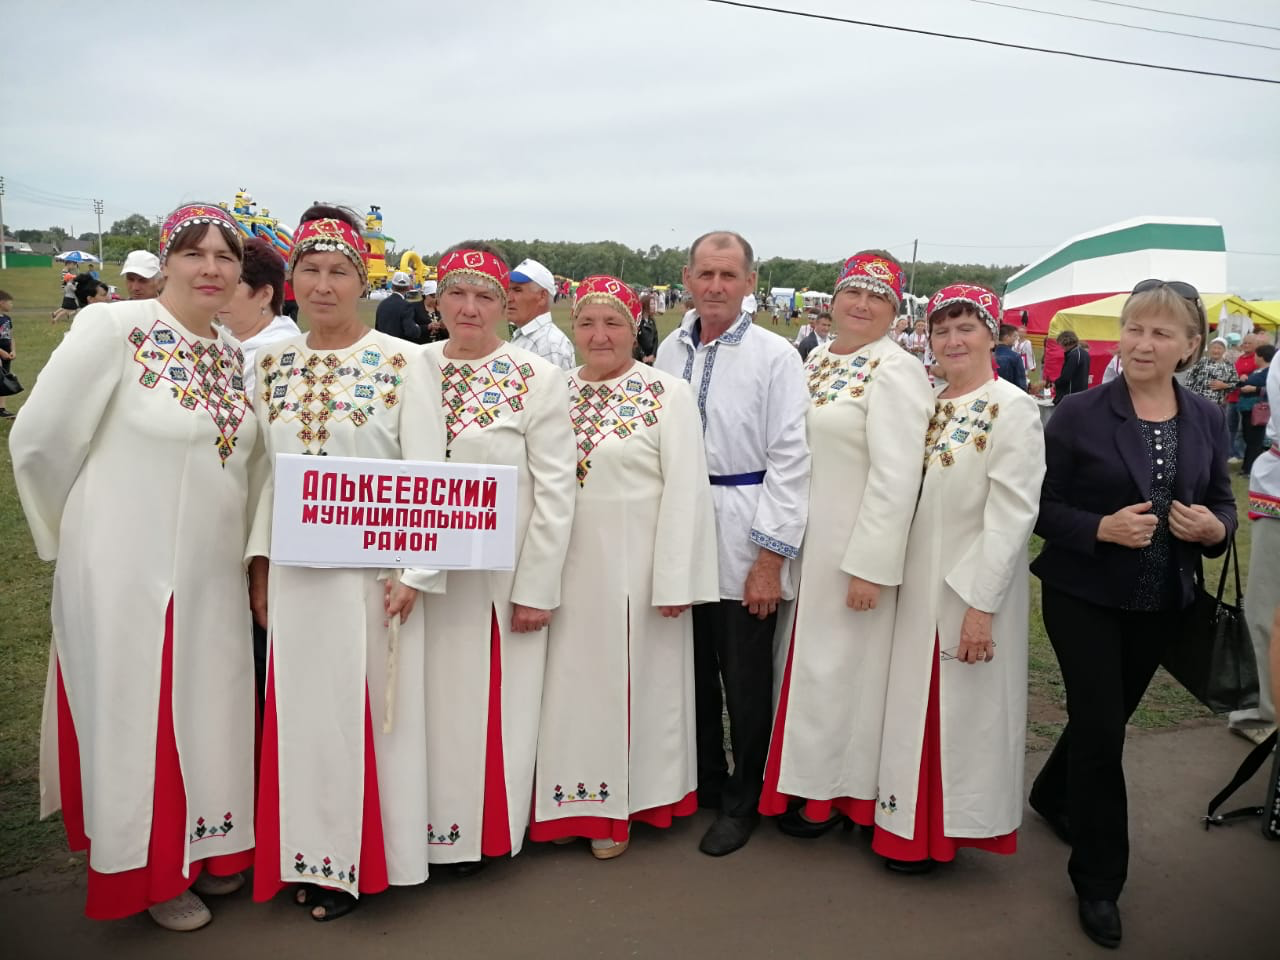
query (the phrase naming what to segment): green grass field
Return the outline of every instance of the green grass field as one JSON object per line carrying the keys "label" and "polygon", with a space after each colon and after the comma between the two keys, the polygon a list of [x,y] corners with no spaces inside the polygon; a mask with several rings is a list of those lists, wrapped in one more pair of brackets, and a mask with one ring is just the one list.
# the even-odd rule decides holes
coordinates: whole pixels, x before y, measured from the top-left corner
{"label": "green grass field", "polygon": [[[3,604],[0,608],[0,878],[53,862],[64,848],[61,826],[56,817],[44,823],[38,821],[37,763],[39,726],[50,639],[48,608],[52,568],[37,559],[15,491],[7,441],[8,422],[0,423],[0,540],[6,547],[7,568],[3,572]],[[13,295],[16,357],[13,368],[28,391],[68,325],[50,325],[49,315],[62,299],[57,271],[41,269],[0,271],[0,288]],[[1030,699],[1028,724],[1029,744],[1035,747],[1049,746],[1065,719],[1063,689],[1056,661],[1041,622],[1039,582],[1032,578],[1032,610],[1030,634]],[[1132,721],[1139,728],[1164,728],[1207,717],[1207,712],[1161,671]],[[1237,542],[1246,576],[1249,550],[1248,522],[1242,524]],[[660,334],[667,335],[681,315],[674,310],[659,319]],[[568,329],[568,305],[562,302],[552,311],[560,327]],[[1243,518],[1245,505],[1245,484],[1237,479],[1236,492]],[[101,272],[107,283],[118,283],[116,269],[110,265]],[[361,304],[366,320],[372,325],[375,304]],[[7,399],[10,409],[20,410],[25,394]],[[1219,564],[1210,563],[1210,572],[1216,574]],[[782,325],[777,332],[794,333]],[[1033,539],[1033,554],[1040,545]]]}

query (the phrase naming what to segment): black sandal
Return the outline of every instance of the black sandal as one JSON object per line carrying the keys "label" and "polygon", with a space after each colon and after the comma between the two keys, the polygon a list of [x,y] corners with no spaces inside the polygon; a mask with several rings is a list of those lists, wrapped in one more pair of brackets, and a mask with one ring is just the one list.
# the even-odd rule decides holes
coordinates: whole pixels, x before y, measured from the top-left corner
{"label": "black sandal", "polygon": [[[359,902],[358,898],[343,892],[326,888],[316,888],[317,896],[312,899],[313,909],[310,915],[312,919],[318,922],[325,922],[339,918],[348,914],[354,910]],[[317,916],[315,912],[316,908],[324,911],[324,916]]]}

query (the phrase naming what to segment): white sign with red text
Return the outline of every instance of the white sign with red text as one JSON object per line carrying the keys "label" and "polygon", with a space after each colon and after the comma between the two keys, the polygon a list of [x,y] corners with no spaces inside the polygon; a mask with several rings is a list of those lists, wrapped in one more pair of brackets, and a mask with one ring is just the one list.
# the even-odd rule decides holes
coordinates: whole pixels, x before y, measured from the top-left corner
{"label": "white sign with red text", "polygon": [[514,569],[517,471],[515,467],[280,454],[276,457],[271,558],[276,564],[309,567],[350,567],[509,570]]}

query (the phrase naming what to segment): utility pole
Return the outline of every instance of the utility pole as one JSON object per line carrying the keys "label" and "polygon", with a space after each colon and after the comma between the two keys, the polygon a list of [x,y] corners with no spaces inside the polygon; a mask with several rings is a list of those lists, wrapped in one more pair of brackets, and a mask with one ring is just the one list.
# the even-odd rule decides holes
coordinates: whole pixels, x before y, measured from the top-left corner
{"label": "utility pole", "polygon": [[4,178],[0,175],[0,269],[7,269],[7,256],[4,241],[3,214],[2,200],[4,193]]}
{"label": "utility pole", "polygon": [[[910,279],[909,282],[909,293],[914,297],[914,280],[916,267],[918,246],[918,238],[913,241],[913,252]],[[914,321],[914,306],[912,309],[912,318]]]}
{"label": "utility pole", "polygon": [[103,245],[101,225],[101,218],[104,206],[103,201],[94,199],[93,203],[94,211],[97,217],[98,258],[101,265],[103,258]]}

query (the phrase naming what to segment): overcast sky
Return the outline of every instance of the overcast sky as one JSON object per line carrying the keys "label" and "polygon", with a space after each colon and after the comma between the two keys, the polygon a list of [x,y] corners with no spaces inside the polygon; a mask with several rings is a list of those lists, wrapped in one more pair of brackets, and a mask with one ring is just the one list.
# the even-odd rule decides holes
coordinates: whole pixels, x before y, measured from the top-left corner
{"label": "overcast sky", "polygon": [[[745,232],[760,254],[835,260],[866,246],[883,246],[908,259],[916,237],[922,259],[1025,264],[1074,234],[1137,215],[1206,216],[1222,221],[1229,250],[1280,254],[1280,86],[1124,67],[737,9],[697,0],[578,0],[358,3],[347,0],[207,0],[199,3],[0,0],[4,42],[0,58],[0,174],[5,175],[4,218],[13,227],[95,228],[87,202],[74,209],[35,198],[51,194],[105,199],[104,225],[135,211],[154,216],[188,199],[228,200],[242,186],[289,225],[316,198],[383,207],[386,230],[404,247],[430,251],[471,236],[620,241],[636,247],[684,245],[705,229],[727,227]],[[772,5],[1108,56],[1280,79],[1280,52],[1083,23],[958,0],[778,0]],[[1280,32],[1131,11],[1086,0],[1007,0],[1015,4],[1280,47]],[[1277,0],[1141,0],[1142,5],[1280,26]],[[1280,296],[1280,256],[1231,253],[1228,278],[1237,293]]]}

